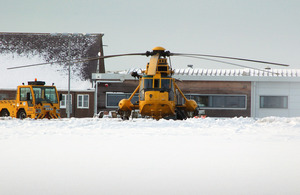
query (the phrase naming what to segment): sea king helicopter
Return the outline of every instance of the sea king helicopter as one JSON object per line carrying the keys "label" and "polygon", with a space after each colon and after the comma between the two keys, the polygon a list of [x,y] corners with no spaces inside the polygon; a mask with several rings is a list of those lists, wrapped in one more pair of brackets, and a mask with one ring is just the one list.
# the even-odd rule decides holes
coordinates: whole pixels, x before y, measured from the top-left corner
{"label": "sea king helicopter", "polygon": [[[128,120],[133,110],[138,110],[142,117],[151,117],[157,120],[164,118],[167,119],[185,119],[191,117],[197,116],[199,112],[198,106],[195,100],[187,99],[177,85],[174,78],[172,76],[174,71],[168,62],[167,58],[171,56],[178,56],[196,58],[218,62],[253,69],[257,69],[255,68],[241,65],[229,62],[217,60],[211,58],[219,58],[232,60],[236,60],[267,64],[281,66],[290,66],[285,64],[249,59],[224,56],[200,54],[172,53],[170,51],[166,51],[164,47],[154,47],[152,51],[148,51],[143,53],[133,53],[112,55],[100,56],[92,58],[70,60],[27,65],[7,68],[12,69],[43,65],[56,63],[69,62],[76,63],[115,57],[128,56],[143,55],[148,57],[151,56],[150,60],[145,69],[139,74],[133,71],[132,76],[139,78],[139,84],[128,99],[122,99],[118,105],[119,107],[118,112],[123,120]],[[133,103],[132,100],[136,93],[138,93],[139,101]],[[184,103],[180,104],[178,102],[178,96],[182,96]],[[271,71],[258,69],[260,71],[270,72]]]}
{"label": "sea king helicopter", "polygon": [[[163,47],[155,47],[152,52],[147,52],[146,56],[151,56],[150,62],[146,65],[146,70],[142,71],[142,75],[138,75],[137,72],[133,72],[132,76],[139,78],[139,84],[132,94],[128,99],[123,99],[119,102],[119,106],[118,113],[121,115],[122,119],[129,119],[132,110],[139,110],[139,113],[143,116],[149,116],[157,120],[163,118],[184,119],[198,115],[198,106],[195,100],[188,100],[184,95],[175,82],[175,78],[171,78],[174,72],[168,63],[167,59],[170,55],[170,52],[165,50]],[[177,104],[177,95],[176,91],[178,91],[185,101],[185,104]],[[132,99],[137,92],[139,95],[139,100],[135,105],[131,101]]]}

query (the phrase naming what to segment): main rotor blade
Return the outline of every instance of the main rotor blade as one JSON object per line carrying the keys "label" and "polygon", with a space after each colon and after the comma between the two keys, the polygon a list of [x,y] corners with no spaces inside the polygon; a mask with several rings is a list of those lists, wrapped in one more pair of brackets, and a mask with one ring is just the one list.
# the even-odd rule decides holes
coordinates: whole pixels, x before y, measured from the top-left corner
{"label": "main rotor blade", "polygon": [[158,53],[154,55],[150,58],[149,66],[147,74],[148,75],[154,76],[156,73],[156,72],[158,61],[160,54]]}
{"label": "main rotor blade", "polygon": [[192,57],[190,56],[206,57],[218,58],[229,59],[235,60],[246,61],[258,63],[262,63],[267,64],[281,66],[288,66],[290,65],[279,63],[277,63],[265,61],[249,59],[244,58],[240,58],[224,56],[213,55],[199,54],[193,54],[177,53],[172,53],[169,55],[180,56],[187,56]]}
{"label": "main rotor blade", "polygon": [[35,64],[25,65],[12,67],[6,68],[9,69],[15,69],[31,67],[36,66],[40,66],[49,64],[60,63],[72,62],[73,63],[84,62],[96,60],[108,58],[118,57],[125,56],[142,55],[146,55],[146,53],[130,53],[128,54],[123,54],[111,55],[95,57],[79,59],[65,60],[50,62],[41,63]]}
{"label": "main rotor blade", "polygon": [[192,56],[181,56],[184,57],[189,57],[193,58],[206,60],[211,61],[222,63],[231,65],[240,67],[247,68],[260,71],[268,73],[277,74],[278,76],[278,73],[275,73],[271,71],[261,69],[257,68],[255,68],[248,66],[238,64],[224,61],[212,59],[202,57]]}

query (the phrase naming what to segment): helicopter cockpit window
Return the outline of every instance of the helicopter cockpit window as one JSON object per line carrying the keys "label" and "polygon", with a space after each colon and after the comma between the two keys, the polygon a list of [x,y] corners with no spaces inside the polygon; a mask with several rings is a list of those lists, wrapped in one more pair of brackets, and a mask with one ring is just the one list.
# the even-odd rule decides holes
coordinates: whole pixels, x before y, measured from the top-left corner
{"label": "helicopter cockpit window", "polygon": [[159,86],[160,80],[158,79],[154,79],[154,88],[159,88]]}
{"label": "helicopter cockpit window", "polygon": [[153,87],[153,79],[144,79],[144,88],[147,89],[152,89]]}
{"label": "helicopter cockpit window", "polygon": [[162,79],[161,82],[161,87],[163,90],[167,90],[170,89],[170,79]]}

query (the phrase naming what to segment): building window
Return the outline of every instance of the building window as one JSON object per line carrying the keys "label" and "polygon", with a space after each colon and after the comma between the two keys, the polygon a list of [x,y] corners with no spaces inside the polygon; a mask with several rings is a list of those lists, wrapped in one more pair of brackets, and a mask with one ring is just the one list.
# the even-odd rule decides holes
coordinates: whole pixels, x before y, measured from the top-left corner
{"label": "building window", "polygon": [[89,95],[87,94],[79,94],[77,97],[77,108],[89,108]]}
{"label": "building window", "polygon": [[288,96],[260,96],[260,108],[276,108],[287,109],[288,107]]}
{"label": "building window", "polygon": [[[109,108],[118,108],[119,101],[123,99],[128,99],[131,95],[131,93],[127,93],[115,92],[117,93],[111,92],[107,92],[106,95],[106,107]],[[132,97],[131,101],[133,104],[137,102],[138,100],[139,102],[139,98],[138,94],[135,94],[133,98]]]}
{"label": "building window", "polygon": [[185,96],[188,97],[186,98],[195,100],[200,108],[205,109],[246,109],[247,105],[247,96],[245,95],[218,95],[220,94],[212,95],[202,95],[194,94],[190,94]]}
{"label": "building window", "polygon": [[[60,102],[60,108],[66,108],[68,94],[62,94],[62,100]],[[71,104],[72,106],[72,94],[70,94],[70,98]]]}

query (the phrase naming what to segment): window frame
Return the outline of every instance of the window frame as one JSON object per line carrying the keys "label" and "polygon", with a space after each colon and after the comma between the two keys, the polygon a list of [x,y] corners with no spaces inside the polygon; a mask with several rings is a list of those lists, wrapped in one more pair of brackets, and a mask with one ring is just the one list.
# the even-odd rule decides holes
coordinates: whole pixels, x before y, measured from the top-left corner
{"label": "window frame", "polygon": [[[259,98],[259,108],[262,109],[289,109],[289,102],[288,104],[289,99],[287,95],[260,95]],[[262,98],[270,98],[273,97],[277,98],[279,97],[286,98],[286,100],[283,99],[282,101],[285,101],[286,105],[282,105],[284,106],[282,107],[266,107],[262,106]],[[284,102],[282,103],[284,104]]]}
{"label": "window frame", "polygon": [[[90,102],[89,98],[89,94],[77,94],[77,108],[80,109],[89,109],[89,100]],[[85,105],[85,99],[86,95],[88,97],[87,100],[87,105]],[[82,97],[82,105],[78,105],[80,104],[80,99],[79,101],[80,97]]]}
{"label": "window frame", "polygon": [[[241,97],[245,97],[245,101],[244,103],[245,107],[211,107],[207,106],[199,107],[200,109],[211,110],[247,110],[247,101],[248,99],[247,94],[183,94],[185,95],[187,99],[192,99],[189,97],[194,96],[208,96],[208,99],[210,99],[209,97],[217,96],[221,97],[222,96],[228,97],[233,96]],[[196,100],[197,104],[199,103]],[[183,101],[184,103],[184,100]]]}
{"label": "window frame", "polygon": [[[67,98],[68,94],[62,94],[62,98],[60,102],[60,108],[66,109],[67,107],[66,108],[67,105],[67,101],[66,103],[67,99],[66,96]],[[70,94],[71,104],[72,107],[72,94]],[[64,106],[63,104],[64,101]]]}
{"label": "window frame", "polygon": [[[118,104],[117,106],[109,106],[108,103],[108,95],[113,95],[111,94],[118,95],[124,95],[124,98],[121,99],[128,99],[132,94],[132,93],[116,92],[106,92],[105,99],[105,107],[108,108],[118,108]],[[139,95],[140,94],[136,93],[133,98],[135,97],[138,98],[138,102],[139,100]],[[132,103],[134,103],[133,100]]]}
{"label": "window frame", "polygon": [[30,87],[20,87],[19,90],[19,100],[22,101],[28,101],[27,99],[27,93],[30,93],[30,99],[29,101],[33,101],[32,91]]}

